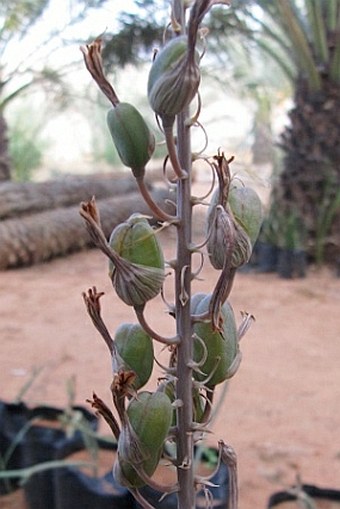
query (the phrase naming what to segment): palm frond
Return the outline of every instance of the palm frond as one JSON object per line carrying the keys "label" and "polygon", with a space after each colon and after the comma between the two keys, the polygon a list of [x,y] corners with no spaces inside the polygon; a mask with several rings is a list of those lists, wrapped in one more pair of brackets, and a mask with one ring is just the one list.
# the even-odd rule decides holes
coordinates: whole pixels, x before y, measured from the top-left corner
{"label": "palm frond", "polygon": [[325,2],[326,6],[326,11],[327,27],[329,31],[335,31],[337,27],[337,24],[340,13],[340,4],[339,0],[327,0],[327,2]]}
{"label": "palm frond", "polygon": [[316,91],[321,88],[321,80],[317,64],[313,56],[306,34],[298,20],[297,16],[295,16],[291,1],[289,0],[277,0],[277,4],[278,12],[281,17],[282,22],[286,29],[289,37],[291,39],[293,50],[296,54],[299,61],[300,68],[305,74],[308,80],[310,88]]}
{"label": "palm frond", "polygon": [[337,18],[337,30],[334,32],[336,33],[335,37],[333,54],[331,58],[330,67],[330,76],[336,83],[340,83],[340,7],[339,10]]}
{"label": "palm frond", "polygon": [[317,60],[323,64],[327,64],[329,60],[329,54],[327,40],[327,30],[325,25],[326,21],[325,15],[322,3],[318,0],[305,0],[306,4],[307,14],[311,31],[311,37],[313,41],[313,47]]}

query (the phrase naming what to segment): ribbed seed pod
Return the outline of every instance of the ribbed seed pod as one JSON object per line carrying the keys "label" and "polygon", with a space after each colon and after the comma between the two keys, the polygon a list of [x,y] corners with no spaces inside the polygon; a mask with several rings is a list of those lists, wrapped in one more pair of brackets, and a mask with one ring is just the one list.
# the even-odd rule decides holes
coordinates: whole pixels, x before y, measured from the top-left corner
{"label": "ribbed seed pod", "polygon": [[109,242],[112,249],[125,259],[133,263],[144,265],[154,268],[164,269],[164,261],[163,254],[154,230],[150,225],[145,217],[138,213],[134,213],[123,223],[114,228],[110,237]]}
{"label": "ribbed seed pod", "polygon": [[137,109],[132,104],[121,102],[107,112],[107,123],[115,146],[123,164],[131,169],[135,177],[143,177],[145,167],[154,152],[155,146],[155,137],[150,131],[144,119]]}
{"label": "ribbed seed pod", "polygon": [[148,81],[148,96],[151,107],[155,112],[161,116],[174,117],[186,107],[188,106],[197,92],[200,81],[200,72],[196,60],[196,54],[194,58],[189,58],[187,39],[185,35],[170,40],[157,55],[150,70]]}
{"label": "ribbed seed pod", "polygon": [[157,81],[161,78],[164,73],[170,71],[174,68],[180,59],[187,54],[187,37],[183,35],[184,36],[179,36],[172,39],[157,53],[150,70],[148,78],[147,93],[149,94]]}
{"label": "ribbed seed pod", "polygon": [[157,467],[162,451],[163,444],[168,434],[171,425],[173,409],[170,400],[166,394],[161,392],[141,392],[135,399],[131,400],[126,412],[128,422],[120,436],[118,442],[118,457],[114,466],[114,473],[115,477],[121,485],[131,488],[137,488],[146,484],[138,474],[138,470],[143,469],[148,476],[152,476]]}
{"label": "ribbed seed pod", "polygon": [[[235,244],[232,253],[231,266],[237,268],[248,262],[262,223],[262,206],[259,198],[257,194],[253,189],[246,187],[241,187],[232,186],[229,191],[227,203],[218,207],[217,206],[219,194],[219,189],[214,192],[208,211],[207,218],[207,231],[210,235],[207,245],[208,254],[213,267],[219,270],[223,268],[228,249],[228,245],[231,241]],[[225,213],[223,213],[223,206]]]}
{"label": "ribbed seed pod", "polygon": [[112,249],[127,263],[115,264],[110,261],[109,268],[109,273],[117,293],[122,300],[129,305],[135,306],[139,306],[156,296],[160,292],[164,279],[164,259],[162,251],[154,230],[149,224],[146,218],[140,214],[136,213],[131,216],[127,221],[117,226],[111,234],[109,242]]}
{"label": "ribbed seed pod", "polygon": [[210,262],[215,269],[220,270],[223,268],[227,256],[231,256],[231,267],[237,268],[248,262],[252,251],[252,247],[249,236],[246,233],[237,223],[234,219],[229,207],[226,210],[220,205],[209,210],[207,220],[209,235],[207,246]]}
{"label": "ribbed seed pod", "polygon": [[254,245],[259,233],[263,219],[262,205],[259,197],[255,190],[249,187],[240,185],[235,185],[232,181],[228,196],[228,203],[236,221],[248,235],[253,247]]}
{"label": "ribbed seed pod", "polygon": [[[234,314],[232,308],[228,302],[222,305],[220,315],[222,320],[221,331],[214,331],[210,322],[199,322],[194,324],[194,332],[200,339],[194,339],[194,361],[199,362],[205,360],[200,368],[202,374],[194,370],[194,377],[200,381],[204,381],[207,377],[211,376],[205,384],[208,388],[212,388],[229,378],[233,373],[231,369],[236,358],[239,354],[238,340],[236,324]],[[211,295],[201,293],[193,296],[192,301],[191,312],[196,315],[205,314],[209,311]]]}
{"label": "ribbed seed pod", "polygon": [[131,370],[136,374],[136,378],[133,384],[133,388],[137,391],[147,383],[151,375],[153,367],[154,357],[153,343],[150,337],[139,324],[133,324],[125,323],[120,325],[116,331],[114,339],[114,343],[118,353],[123,362],[124,367],[127,371]]}

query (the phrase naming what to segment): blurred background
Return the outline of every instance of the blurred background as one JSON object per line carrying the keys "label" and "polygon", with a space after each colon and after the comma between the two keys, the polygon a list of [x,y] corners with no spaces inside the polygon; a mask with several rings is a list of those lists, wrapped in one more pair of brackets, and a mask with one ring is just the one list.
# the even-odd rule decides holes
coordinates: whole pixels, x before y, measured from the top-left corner
{"label": "blurred background", "polygon": [[[220,147],[229,155],[236,155],[234,170],[248,174],[261,187],[267,214],[262,236],[264,240],[281,247],[307,251],[307,257],[320,265],[327,261],[337,268],[339,261],[339,121],[340,44],[339,39],[339,0],[298,1],[234,0],[229,8],[215,7],[206,20],[201,46],[207,47],[203,62],[202,113],[199,120],[206,130],[209,141],[204,153],[211,155]],[[141,110],[159,138],[157,126],[146,99],[146,80],[154,50],[160,47],[169,14],[169,4],[166,0],[125,1],[95,0],[87,1],[49,0],[27,2],[18,0],[2,4],[0,13],[2,25],[0,36],[0,181],[42,181],[70,174],[91,174],[123,170],[107,133],[105,118],[109,103],[100,94],[84,67],[79,47],[99,36],[103,39],[103,56],[105,68],[121,100],[131,101]],[[194,151],[201,151],[204,140],[201,130],[193,129]],[[165,156],[160,145],[157,156]]]}
{"label": "blurred background", "polygon": [[[243,508],[265,507],[271,490],[290,487],[300,476],[308,483],[338,488],[340,474],[339,427],[339,402],[340,196],[340,0],[233,0],[230,7],[215,5],[205,20],[198,46],[205,53],[202,61],[201,112],[199,120],[205,130],[193,126],[193,152],[213,156],[220,147],[228,158],[235,155],[231,172],[257,189],[264,206],[264,223],[250,263],[238,274],[231,298],[238,320],[242,311],[253,312],[257,320],[242,344],[243,359],[239,375],[224,390],[210,441],[216,444],[216,436],[226,436],[238,452],[240,469],[240,494]],[[107,265],[100,252],[83,250],[91,244],[78,213],[79,203],[95,194],[106,233],[136,210],[145,211],[130,173],[119,160],[105,123],[109,105],[85,68],[80,48],[100,36],[103,42],[103,65],[121,101],[131,101],[142,113],[160,143],[147,170],[147,183],[157,200],[164,204],[164,186],[159,186],[165,152],[162,137],[146,96],[147,75],[156,49],[161,48],[170,13],[169,0],[0,0],[0,328],[1,340],[0,377],[1,397],[24,410],[25,418],[35,405],[50,404],[68,410],[75,403],[83,404],[95,389],[110,401],[111,364],[106,350],[87,316],[80,294],[93,283],[108,294],[103,300],[103,312],[110,331],[135,318],[130,308],[116,301],[107,273]],[[205,163],[195,163],[193,174],[194,193],[205,196],[212,174]],[[173,319],[165,314],[163,301],[151,304],[148,319],[173,335]],[[171,229],[160,232],[167,260],[173,258],[176,239]],[[217,273],[206,263],[199,289],[209,293]],[[193,230],[198,241],[205,231],[204,216],[199,211]],[[23,497],[21,502],[8,500],[5,509],[27,509]],[[169,289],[166,298],[174,298]]]}

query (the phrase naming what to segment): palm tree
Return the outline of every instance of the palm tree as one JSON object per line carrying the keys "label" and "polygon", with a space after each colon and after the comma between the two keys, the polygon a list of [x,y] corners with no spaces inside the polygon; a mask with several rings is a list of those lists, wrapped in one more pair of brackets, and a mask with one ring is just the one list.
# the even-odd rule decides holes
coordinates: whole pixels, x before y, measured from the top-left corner
{"label": "palm tree", "polygon": [[332,261],[340,261],[340,121],[340,0],[276,0],[272,2],[265,0],[235,0],[230,11],[221,18],[221,13],[216,13],[212,23],[221,27],[220,34],[224,32],[226,37],[231,33],[242,34],[249,43],[254,44],[275,60],[292,84],[294,105],[289,113],[290,125],[285,128],[280,141],[280,145],[284,153],[283,168],[277,186],[273,194],[277,208],[281,209],[283,215],[299,214],[307,232],[307,247],[312,255],[321,263],[325,248]]}
{"label": "palm tree", "polygon": [[294,106],[290,113],[290,124],[282,134],[281,145],[285,153],[284,166],[280,181],[282,201],[289,208],[297,208],[306,225],[313,254],[317,262],[322,263],[326,248],[333,262],[339,263],[340,249],[340,229],[339,225],[340,211],[340,35],[340,0],[304,0],[305,13],[293,8],[293,3],[279,0],[277,4],[283,29],[289,37],[295,56],[294,61],[296,68],[294,84]]}
{"label": "palm tree", "polygon": [[276,21],[287,35],[293,55],[293,62],[295,67],[294,84],[294,106],[289,115],[291,123],[282,134],[281,145],[285,155],[283,171],[280,180],[281,200],[283,205],[290,209],[297,208],[306,226],[312,253],[318,262],[322,261],[325,248],[327,256],[336,261],[340,254],[340,148],[339,143],[340,121],[340,0],[305,0],[302,5],[298,1],[276,0],[277,16]]}

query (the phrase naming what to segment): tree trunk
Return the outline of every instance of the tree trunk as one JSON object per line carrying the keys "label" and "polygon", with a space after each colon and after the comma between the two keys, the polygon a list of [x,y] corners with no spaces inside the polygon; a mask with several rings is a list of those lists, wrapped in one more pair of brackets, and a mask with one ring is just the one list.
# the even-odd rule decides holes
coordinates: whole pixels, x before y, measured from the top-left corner
{"label": "tree trunk", "polygon": [[3,115],[2,109],[0,109],[0,182],[10,180],[10,161],[8,147],[8,135],[7,124]]}
{"label": "tree trunk", "polygon": [[65,207],[79,203],[83,200],[88,200],[94,195],[99,199],[107,198],[135,191],[137,191],[137,186],[133,177],[129,173],[115,176],[110,175],[70,176],[60,179],[38,183],[28,182],[6,182],[0,183],[0,219],[14,217],[25,214],[29,214],[61,207]]}
{"label": "tree trunk", "polygon": [[323,89],[318,92],[311,92],[303,79],[299,80],[296,86],[295,105],[290,114],[291,125],[284,130],[281,145],[285,153],[284,168],[279,181],[280,208],[298,213],[302,219],[306,229],[307,239],[306,243],[310,251],[311,255],[315,256],[318,244],[328,249],[332,243],[331,262],[335,262],[340,255],[340,226],[339,222],[340,210],[340,176],[340,146],[339,139],[340,87],[329,80],[326,74],[323,78]]}
{"label": "tree trunk", "polygon": [[[4,269],[22,266],[26,266],[49,260],[55,257],[79,250],[91,245],[91,242],[79,213],[79,206],[67,207],[42,212],[25,217],[5,220],[0,223],[0,269]],[[97,200],[99,207],[103,229],[108,237],[113,228],[136,211],[150,215],[150,211],[139,193],[131,193],[120,197]],[[165,200],[169,197],[167,190],[157,189],[152,194],[156,202],[164,207]]]}

